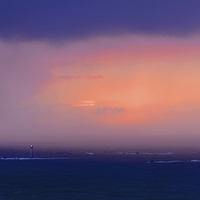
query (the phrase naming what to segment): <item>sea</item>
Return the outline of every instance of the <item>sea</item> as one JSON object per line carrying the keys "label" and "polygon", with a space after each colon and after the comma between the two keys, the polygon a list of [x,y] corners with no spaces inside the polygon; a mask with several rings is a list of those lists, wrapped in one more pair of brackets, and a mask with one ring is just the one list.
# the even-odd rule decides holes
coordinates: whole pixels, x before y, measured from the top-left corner
{"label": "sea", "polygon": [[169,199],[176,200],[196,200],[200,199],[200,154],[196,152],[161,152],[145,151],[141,152],[131,151],[102,151],[82,150],[74,152],[44,151],[41,153],[36,153],[33,158],[25,157],[22,152],[15,153],[13,150],[9,152],[5,151],[0,151],[1,155],[7,155],[0,158],[0,200],[21,200],[25,199],[48,200],[63,200],[67,199],[94,200],[165,200]]}

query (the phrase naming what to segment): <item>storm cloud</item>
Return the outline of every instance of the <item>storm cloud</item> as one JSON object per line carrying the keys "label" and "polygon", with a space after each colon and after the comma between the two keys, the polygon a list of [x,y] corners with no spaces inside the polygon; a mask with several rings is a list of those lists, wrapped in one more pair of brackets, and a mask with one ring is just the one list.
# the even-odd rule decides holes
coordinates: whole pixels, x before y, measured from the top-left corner
{"label": "storm cloud", "polygon": [[165,1],[155,0],[97,0],[77,0],[73,1],[51,0],[0,0],[0,39],[8,41],[25,41],[29,40],[38,41],[68,41],[98,36],[118,36],[124,34],[139,34],[176,36],[178,37],[187,36],[199,33],[200,27],[199,23],[200,17],[200,1],[196,0],[189,1],[187,0],[169,0]]}

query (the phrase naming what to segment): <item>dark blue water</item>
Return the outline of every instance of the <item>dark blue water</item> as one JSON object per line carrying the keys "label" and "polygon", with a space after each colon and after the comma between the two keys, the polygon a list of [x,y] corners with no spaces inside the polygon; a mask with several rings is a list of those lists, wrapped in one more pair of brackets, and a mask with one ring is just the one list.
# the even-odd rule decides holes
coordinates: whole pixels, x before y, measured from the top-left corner
{"label": "dark blue water", "polygon": [[138,161],[109,159],[93,159],[75,158],[77,159],[59,160],[0,160],[0,199],[58,199],[103,199],[130,200],[136,199],[148,200],[164,199],[182,200],[180,199],[189,200],[200,199],[200,163],[193,163],[187,162],[162,164],[148,163],[142,160]]}

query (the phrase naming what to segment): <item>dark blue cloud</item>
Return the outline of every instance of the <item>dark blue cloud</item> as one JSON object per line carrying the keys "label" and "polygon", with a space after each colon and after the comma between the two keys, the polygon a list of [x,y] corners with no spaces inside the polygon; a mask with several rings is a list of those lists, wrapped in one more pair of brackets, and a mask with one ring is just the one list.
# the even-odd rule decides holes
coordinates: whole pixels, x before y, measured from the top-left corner
{"label": "dark blue cloud", "polygon": [[101,108],[97,108],[93,113],[94,114],[98,114],[102,115],[109,114],[116,114],[124,112],[126,110],[123,108],[110,108],[105,107]]}
{"label": "dark blue cloud", "polygon": [[126,33],[158,35],[188,36],[199,32],[200,28],[200,0],[0,0],[0,38],[4,40],[45,40],[49,41],[54,40],[73,40],[102,35],[120,35]]}

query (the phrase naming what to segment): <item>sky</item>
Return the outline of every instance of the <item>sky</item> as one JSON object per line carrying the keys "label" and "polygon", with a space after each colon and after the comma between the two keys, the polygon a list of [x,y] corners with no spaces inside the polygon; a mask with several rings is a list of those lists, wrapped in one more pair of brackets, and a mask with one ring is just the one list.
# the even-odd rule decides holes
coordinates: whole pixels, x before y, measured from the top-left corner
{"label": "sky", "polygon": [[15,146],[26,146],[32,144],[39,147],[98,147],[130,147],[134,148],[161,147],[198,147],[200,140],[200,65],[200,0],[170,0],[166,1],[154,0],[65,0],[0,0],[0,101],[0,146],[4,147]]}

